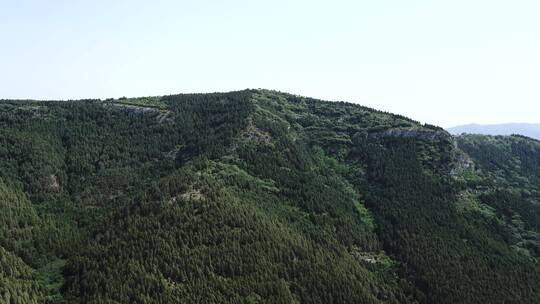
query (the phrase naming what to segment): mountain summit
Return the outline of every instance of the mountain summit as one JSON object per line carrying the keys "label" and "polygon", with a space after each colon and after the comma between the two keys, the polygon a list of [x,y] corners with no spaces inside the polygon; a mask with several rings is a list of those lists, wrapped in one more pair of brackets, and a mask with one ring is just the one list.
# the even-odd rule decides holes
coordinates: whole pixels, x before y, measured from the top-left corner
{"label": "mountain summit", "polygon": [[29,101],[3,100],[0,104],[0,303],[540,303],[540,142],[520,136],[497,137],[478,135],[453,136],[437,126],[424,125],[407,118],[345,102],[331,102],[266,90],[248,90],[236,92],[208,94],[186,94],[156,97],[69,101]]}

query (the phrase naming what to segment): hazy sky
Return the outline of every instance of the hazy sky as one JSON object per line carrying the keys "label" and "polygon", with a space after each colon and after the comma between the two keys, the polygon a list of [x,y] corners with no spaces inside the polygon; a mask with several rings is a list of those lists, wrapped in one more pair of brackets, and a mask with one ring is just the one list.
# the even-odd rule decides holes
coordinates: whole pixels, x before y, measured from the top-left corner
{"label": "hazy sky", "polygon": [[418,120],[444,126],[466,123],[540,122],[540,0],[482,0],[424,1],[404,0],[338,1],[291,0],[253,1],[114,1],[0,0],[0,98],[61,99],[91,97],[97,98],[238,90],[246,88],[266,88],[331,100],[345,100],[405,115]]}

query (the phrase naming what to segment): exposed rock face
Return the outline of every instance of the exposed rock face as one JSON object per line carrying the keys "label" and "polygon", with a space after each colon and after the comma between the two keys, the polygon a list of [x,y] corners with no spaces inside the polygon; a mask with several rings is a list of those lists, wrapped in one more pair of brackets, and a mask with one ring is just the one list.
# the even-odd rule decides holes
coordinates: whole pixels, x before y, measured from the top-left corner
{"label": "exposed rock face", "polygon": [[174,123],[173,114],[168,110],[161,109],[154,107],[150,107],[140,106],[127,104],[113,103],[108,104],[115,108],[134,114],[138,114],[157,113],[157,120],[161,123]]}
{"label": "exposed rock face", "polygon": [[475,165],[474,163],[468,155],[458,148],[456,147],[454,151],[455,151],[453,166],[450,172],[450,176],[456,177],[461,176],[465,171],[470,170],[475,171]]}
{"label": "exposed rock face", "polygon": [[181,193],[174,197],[173,196],[169,202],[170,203],[176,203],[179,199],[181,200],[185,200],[200,201],[205,199],[205,195],[198,189],[191,189],[183,193]]}
{"label": "exposed rock face", "polygon": [[368,138],[381,138],[388,137],[407,138],[411,138],[430,141],[442,140],[446,139],[450,139],[450,135],[446,132],[442,131],[427,130],[419,129],[389,129],[387,130],[378,132],[370,133]]}
{"label": "exposed rock face", "polygon": [[241,143],[249,142],[257,144],[257,145],[262,144],[271,144],[272,136],[267,132],[262,130],[256,126],[252,119],[249,119],[248,124],[244,131],[242,131],[238,139],[238,141],[233,144],[231,148],[232,150],[236,150]]}
{"label": "exposed rock face", "polygon": [[248,141],[255,142],[259,144],[261,143],[265,143],[266,144],[270,142],[271,138],[270,134],[267,132],[263,131],[258,128],[251,122],[250,122],[246,130],[243,135],[243,138]]}
{"label": "exposed rock face", "polygon": [[112,103],[111,106],[124,110],[131,113],[137,113],[135,114],[154,112],[159,112],[159,109],[151,107],[147,107],[131,105],[126,104]]}
{"label": "exposed rock face", "polygon": [[47,179],[48,184],[48,188],[52,191],[57,192],[60,190],[60,185],[58,181],[58,179],[56,175],[50,175]]}

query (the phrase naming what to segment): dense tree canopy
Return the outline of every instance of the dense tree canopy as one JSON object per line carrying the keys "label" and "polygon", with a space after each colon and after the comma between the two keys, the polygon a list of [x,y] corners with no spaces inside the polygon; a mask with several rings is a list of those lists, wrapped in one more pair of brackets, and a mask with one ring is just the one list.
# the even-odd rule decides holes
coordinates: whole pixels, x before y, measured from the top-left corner
{"label": "dense tree canopy", "polygon": [[68,101],[0,101],[0,303],[480,303],[540,303],[540,142],[525,137],[451,136],[440,128],[349,103],[334,103],[265,90],[250,90],[219,94],[189,94],[158,97]]}

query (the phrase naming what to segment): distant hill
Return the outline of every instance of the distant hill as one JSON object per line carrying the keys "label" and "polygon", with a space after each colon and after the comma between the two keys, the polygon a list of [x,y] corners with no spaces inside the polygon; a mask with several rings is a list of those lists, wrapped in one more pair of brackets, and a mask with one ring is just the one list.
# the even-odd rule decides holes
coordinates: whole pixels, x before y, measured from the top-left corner
{"label": "distant hill", "polygon": [[505,135],[518,134],[537,139],[540,139],[540,124],[511,123],[505,124],[483,125],[475,124],[471,124],[459,126],[454,127],[447,129],[450,133],[455,134],[459,134],[466,133],[471,134],[494,135]]}

